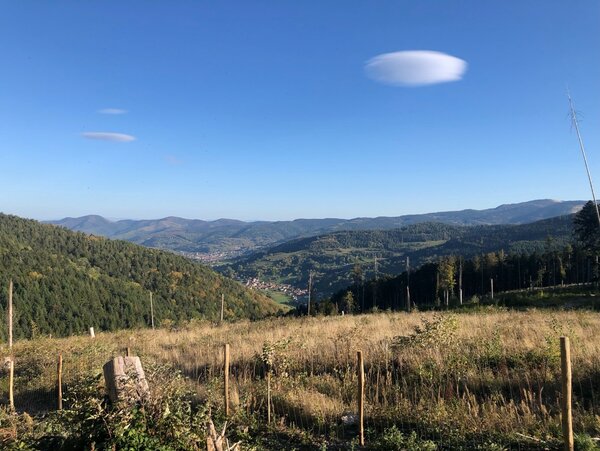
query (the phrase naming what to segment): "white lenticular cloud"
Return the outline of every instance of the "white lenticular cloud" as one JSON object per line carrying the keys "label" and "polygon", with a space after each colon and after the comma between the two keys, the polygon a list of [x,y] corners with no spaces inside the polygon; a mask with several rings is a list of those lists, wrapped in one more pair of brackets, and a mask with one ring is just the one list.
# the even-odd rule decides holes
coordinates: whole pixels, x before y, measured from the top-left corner
{"label": "white lenticular cloud", "polygon": [[435,51],[414,50],[412,51],[400,51],[378,55],[368,61],[365,66],[365,71],[370,78],[381,83],[396,86],[421,86],[461,80],[467,68],[467,62],[459,58],[443,53]]}
{"label": "white lenticular cloud", "polygon": [[105,132],[85,132],[80,135],[88,139],[108,141],[115,142],[130,142],[135,140],[135,137],[131,135],[121,133]]}
{"label": "white lenticular cloud", "polygon": [[117,115],[126,114],[127,112],[127,110],[116,108],[106,108],[104,109],[98,110],[98,113],[102,114]]}

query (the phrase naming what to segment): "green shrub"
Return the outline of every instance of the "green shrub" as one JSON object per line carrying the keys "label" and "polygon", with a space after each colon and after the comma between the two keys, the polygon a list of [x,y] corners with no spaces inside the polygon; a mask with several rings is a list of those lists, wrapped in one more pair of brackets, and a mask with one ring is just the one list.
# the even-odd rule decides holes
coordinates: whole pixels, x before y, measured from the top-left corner
{"label": "green shrub", "polygon": [[[206,408],[193,408],[190,394],[185,390],[182,378],[178,375],[174,377],[171,368],[148,365],[147,372],[152,378],[150,395],[133,406],[122,403],[111,405],[105,400],[100,375],[85,377],[71,386],[70,395],[65,401],[67,408],[51,413],[39,423],[39,428],[25,433],[18,439],[33,449],[43,450],[60,449],[87,449],[91,446],[97,450],[127,449],[132,450],[150,449],[160,451],[197,449],[205,442]],[[19,442],[13,441],[11,447],[15,448]]]}
{"label": "green shrub", "polygon": [[576,451],[591,451],[600,450],[600,446],[587,434],[575,434],[574,441]]}
{"label": "green shrub", "polygon": [[433,442],[429,440],[423,440],[417,437],[417,435],[414,431],[407,435],[403,433],[394,425],[386,429],[381,436],[375,440],[370,448],[375,450],[388,451],[403,451],[407,450],[416,451],[434,451],[438,450],[438,446]]}

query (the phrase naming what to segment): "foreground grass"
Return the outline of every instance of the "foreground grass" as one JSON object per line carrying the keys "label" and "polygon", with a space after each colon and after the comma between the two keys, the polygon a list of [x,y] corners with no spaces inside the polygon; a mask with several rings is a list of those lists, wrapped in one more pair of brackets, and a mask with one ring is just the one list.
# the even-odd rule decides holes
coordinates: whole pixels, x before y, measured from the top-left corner
{"label": "foreground grass", "polygon": [[[600,314],[587,311],[507,311],[492,309],[460,314],[418,313],[386,313],[341,317],[279,318],[256,322],[239,322],[219,326],[196,321],[181,329],[139,330],[97,334],[96,338],[40,339],[15,343],[16,410],[41,415],[55,406],[56,360],[60,352],[64,360],[64,387],[67,412],[78,406],[69,393],[79,390],[85,377],[99,376],[102,364],[128,347],[147,366],[151,387],[158,397],[176,378],[186,395],[177,402],[190,402],[190,412],[201,416],[186,423],[185,434],[196,434],[201,442],[203,430],[194,430],[193,425],[210,410],[217,422],[222,421],[222,347],[225,342],[231,345],[231,435],[251,448],[258,449],[347,449],[355,444],[356,427],[341,420],[356,411],[356,350],[363,350],[366,374],[366,415],[367,443],[373,448],[388,449],[554,449],[560,447],[560,363],[558,343],[560,335],[568,335],[572,342],[574,405],[574,427],[582,444],[587,436],[600,436],[600,336]],[[50,413],[34,419],[24,435],[29,441],[44,434],[38,426],[57,414]],[[266,426],[266,372],[271,370],[273,422]],[[2,394],[6,393],[6,377],[2,377]],[[12,425],[10,430],[21,431],[23,426]],[[172,390],[162,394],[172,399]],[[184,446],[164,449],[188,449]]]}

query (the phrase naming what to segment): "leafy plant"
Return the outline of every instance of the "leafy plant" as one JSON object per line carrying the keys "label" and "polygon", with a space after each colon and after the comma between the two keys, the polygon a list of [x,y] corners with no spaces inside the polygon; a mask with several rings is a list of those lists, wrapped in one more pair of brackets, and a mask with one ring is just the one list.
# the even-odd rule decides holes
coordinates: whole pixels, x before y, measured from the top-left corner
{"label": "leafy plant", "polygon": [[264,342],[260,359],[266,367],[267,371],[271,371],[280,376],[287,377],[290,363],[289,359],[285,352],[292,340],[291,336],[274,342]]}
{"label": "leafy plant", "polygon": [[413,332],[408,336],[398,336],[393,338],[393,346],[399,347],[410,346],[424,347],[444,345],[448,346],[455,343],[458,329],[458,317],[454,314],[443,314],[437,313],[430,319],[424,316],[422,319],[422,324],[415,327]]}
{"label": "leafy plant", "polygon": [[377,437],[371,448],[375,450],[388,451],[404,451],[408,450],[415,451],[434,451],[438,450],[438,446],[433,441],[419,439],[417,435],[414,431],[407,435],[403,433],[394,425],[384,430],[385,431],[378,437]]}
{"label": "leafy plant", "polygon": [[[65,400],[68,407],[64,410],[51,413],[40,423],[41,431],[30,430],[20,439],[37,449],[84,449],[90,446],[98,450],[125,449],[150,449],[162,451],[196,449],[205,439],[207,412],[205,407],[192,407],[190,394],[186,390],[180,375],[173,376],[173,372],[170,368],[150,365],[148,371],[152,378],[153,392],[134,405],[123,403],[109,404],[105,398],[99,375],[84,377],[71,387],[69,398]],[[14,441],[10,446],[15,446],[20,442]]]}

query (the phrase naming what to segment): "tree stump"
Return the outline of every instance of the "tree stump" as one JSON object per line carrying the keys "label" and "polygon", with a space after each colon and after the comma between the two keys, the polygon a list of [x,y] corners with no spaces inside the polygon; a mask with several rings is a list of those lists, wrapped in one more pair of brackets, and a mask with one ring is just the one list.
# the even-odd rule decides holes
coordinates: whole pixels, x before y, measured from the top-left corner
{"label": "tree stump", "polygon": [[213,422],[210,416],[207,423],[206,450],[209,451],[240,451],[240,442],[233,444],[235,445],[230,446],[225,434],[227,426],[227,422],[225,422],[223,429],[220,435],[218,434]]}
{"label": "tree stump", "polygon": [[132,403],[141,401],[149,395],[149,388],[140,359],[136,356],[131,356],[125,357],[119,356],[106,363],[103,367],[106,391],[111,403],[123,402]]}

